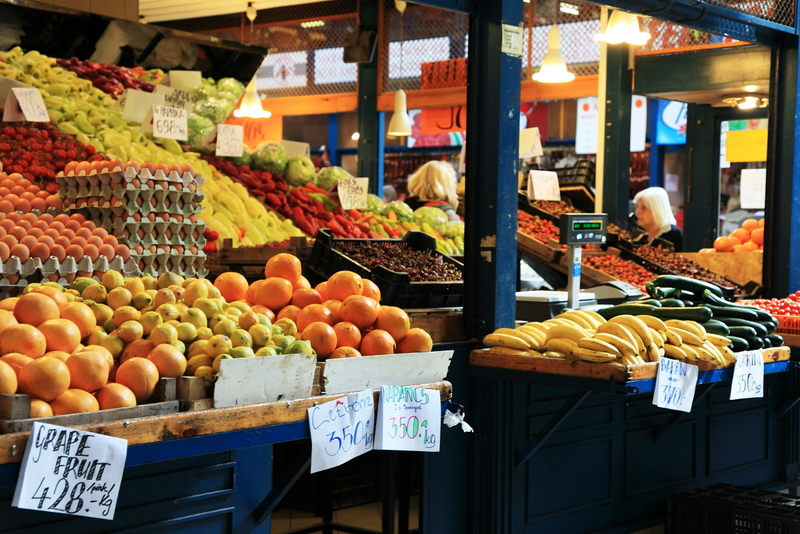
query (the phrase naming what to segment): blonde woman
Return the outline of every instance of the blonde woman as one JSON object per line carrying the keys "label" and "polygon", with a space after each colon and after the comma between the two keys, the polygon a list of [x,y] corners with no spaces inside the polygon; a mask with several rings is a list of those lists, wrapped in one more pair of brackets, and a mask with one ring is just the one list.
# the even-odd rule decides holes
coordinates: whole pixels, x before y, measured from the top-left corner
{"label": "blonde woman", "polygon": [[459,217],[455,211],[458,205],[458,198],[456,192],[457,177],[455,170],[451,164],[443,161],[429,161],[423,165],[408,178],[408,189],[410,196],[404,201],[414,210],[423,206],[432,206],[443,210],[451,221],[460,221]]}
{"label": "blonde woman", "polygon": [[676,220],[673,214],[668,195],[664,189],[659,187],[651,187],[641,191],[635,195],[634,200],[637,206],[635,212],[638,224],[645,232],[639,244],[652,244],[655,239],[659,239],[667,241],[673,245],[676,252],[681,252],[683,248],[683,234],[681,230],[676,224]]}

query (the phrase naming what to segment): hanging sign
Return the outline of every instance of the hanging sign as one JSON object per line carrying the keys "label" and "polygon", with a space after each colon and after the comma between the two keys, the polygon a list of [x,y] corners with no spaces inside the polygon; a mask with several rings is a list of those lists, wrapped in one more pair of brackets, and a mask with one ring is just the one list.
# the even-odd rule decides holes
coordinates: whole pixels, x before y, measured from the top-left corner
{"label": "hanging sign", "polygon": [[656,143],[660,145],[686,144],[687,114],[688,107],[686,103],[662,100],[658,100],[658,118],[656,130]]}
{"label": "hanging sign", "polygon": [[686,412],[691,412],[698,374],[698,367],[687,363],[667,358],[660,358],[656,378],[653,402],[657,407]]}
{"label": "hanging sign", "polygon": [[519,132],[519,145],[518,150],[520,159],[527,158],[538,157],[544,154],[538,127],[533,127],[524,129]]}
{"label": "hanging sign", "polygon": [[587,97],[577,99],[577,103],[578,109],[577,114],[576,139],[575,150],[576,154],[596,154],[597,150],[598,120],[598,106],[597,97]]}
{"label": "hanging sign", "polygon": [[308,409],[308,415],[312,447],[311,456],[311,473],[317,472],[338,466],[373,449],[374,442],[375,412],[372,389],[367,389]]}
{"label": "hanging sign", "polygon": [[113,520],[127,453],[127,440],[39,422],[34,422],[24,454],[20,471],[11,506],[26,509]]}
{"label": "hanging sign", "polygon": [[367,208],[367,199],[369,183],[369,178],[347,178],[337,181],[337,188],[339,201],[343,209],[347,210],[352,209],[360,210]]}
{"label": "hanging sign", "polygon": [[647,98],[642,96],[632,95],[631,112],[630,147],[630,152],[640,152],[645,151],[646,147],[647,119]]}
{"label": "hanging sign", "polygon": [[152,111],[152,118],[153,136],[158,137],[167,138],[177,140],[188,140],[187,114],[185,109],[165,106],[153,106]]}
{"label": "hanging sign", "polygon": [[768,129],[745,129],[747,130],[728,131],[726,137],[726,160],[729,162],[759,162],[766,161],[767,157],[767,147]]}
{"label": "hanging sign", "polygon": [[761,352],[755,351],[736,353],[736,363],[735,363],[731,388],[730,400],[735,400],[751,398],[760,398],[764,396],[764,371],[763,356]]}
{"label": "hanging sign", "polygon": [[243,127],[240,125],[219,124],[217,127],[217,136],[215,154],[218,156],[241,157],[243,152]]}
{"label": "hanging sign", "polygon": [[545,200],[560,201],[561,199],[558,178],[557,174],[552,171],[546,171],[530,170],[528,180],[528,196],[529,200]]}
{"label": "hanging sign", "polygon": [[381,386],[381,390],[375,434],[375,450],[388,450],[438,452],[440,447],[441,411],[438,390],[425,389],[403,386]]}
{"label": "hanging sign", "polygon": [[4,110],[3,121],[14,122],[18,121],[41,122],[49,122],[50,119],[40,91],[35,88],[12,87],[6,97]]}

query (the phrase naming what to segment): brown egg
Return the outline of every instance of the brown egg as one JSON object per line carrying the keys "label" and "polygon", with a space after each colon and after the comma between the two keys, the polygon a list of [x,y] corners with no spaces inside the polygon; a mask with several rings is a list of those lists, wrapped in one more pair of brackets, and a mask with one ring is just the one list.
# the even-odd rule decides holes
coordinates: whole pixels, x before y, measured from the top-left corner
{"label": "brown egg", "polygon": [[37,238],[37,239],[43,235],[44,235],[44,231],[40,228],[33,227],[28,230],[28,235]]}
{"label": "brown egg", "polygon": [[112,261],[116,255],[115,250],[113,245],[107,244],[103,244],[97,248],[101,255],[107,258],[108,261]]}
{"label": "brown egg", "polygon": [[9,188],[5,187],[0,187],[0,197],[4,197],[9,194],[10,194],[10,192]]}
{"label": "brown egg", "polygon": [[30,256],[30,252],[27,246],[21,244],[17,244],[10,248],[10,252],[11,256],[17,256],[21,263],[27,261]]}
{"label": "brown egg", "polygon": [[26,246],[29,249],[38,243],[38,241],[36,237],[30,235],[26,235],[19,240],[19,243]]}
{"label": "brown egg", "polygon": [[5,199],[13,204],[20,198],[17,195],[9,193],[9,194],[4,197],[4,201]]}
{"label": "brown egg", "polygon": [[76,236],[83,237],[83,238],[88,240],[92,235],[92,233],[90,229],[85,227],[82,227],[77,230],[76,231]]}
{"label": "brown egg", "polygon": [[32,193],[27,191],[24,191],[19,195],[21,200],[24,199],[24,200],[28,200],[29,202],[36,198],[35,194]]}
{"label": "brown egg", "polygon": [[64,228],[60,233],[60,235],[66,237],[70,240],[76,236],[75,232],[73,230],[66,228]]}
{"label": "brown egg", "polygon": [[23,219],[17,222],[17,227],[23,228],[26,232],[27,233],[32,227],[32,225],[30,221]]}
{"label": "brown egg", "polygon": [[87,244],[92,245],[99,247],[103,245],[103,241],[101,237],[94,235],[93,235],[88,238],[87,239]]}
{"label": "brown egg", "polygon": [[46,190],[40,190],[34,195],[38,198],[46,199],[51,194]]}
{"label": "brown egg", "polygon": [[[101,227],[94,227],[92,230],[92,235],[95,235],[100,237],[103,238],[108,235],[108,233],[106,229]],[[92,221],[87,221],[90,222]]]}
{"label": "brown egg", "polygon": [[39,229],[43,232],[49,229],[49,222],[40,219],[35,222],[34,221],[33,228]]}
{"label": "brown egg", "polygon": [[19,196],[23,193],[25,193],[25,187],[18,185],[14,186],[10,188],[10,193]]}
{"label": "brown egg", "polygon": [[185,249],[184,246],[180,245],[176,245],[172,247],[174,251],[179,254],[183,254]]}
{"label": "brown egg", "polygon": [[53,195],[49,195],[45,200],[48,207],[57,211],[61,211],[63,209],[63,205],[62,201],[59,196]]}
{"label": "brown egg", "polygon": [[34,195],[40,192],[41,188],[35,184],[31,184],[25,188],[26,192],[29,192],[34,194]]}
{"label": "brown egg", "polygon": [[188,217],[190,222],[192,223],[196,223],[197,221],[196,215],[193,214]]}
{"label": "brown egg", "polygon": [[49,223],[51,229],[54,229],[59,232],[59,233],[65,229],[64,223],[60,221],[54,220]]}
{"label": "brown egg", "polygon": [[148,247],[148,251],[152,254],[154,254],[158,251],[158,247],[154,244]]}
{"label": "brown egg", "polygon": [[134,170],[137,174],[140,172],[141,168],[141,163],[138,161],[134,159],[129,161],[124,165],[125,169],[130,168],[134,169]]}
{"label": "brown egg", "polygon": [[0,227],[1,227],[7,231],[5,232],[7,232],[16,226],[15,222],[9,219],[4,219],[0,220]]}
{"label": "brown egg", "polygon": [[170,220],[170,214],[168,213],[161,213],[160,216],[161,220],[165,222],[169,222]]}
{"label": "brown egg", "polygon": [[65,260],[66,254],[65,248],[58,244],[54,244],[50,249],[50,254],[58,259],[59,263]]}
{"label": "brown egg", "polygon": [[78,220],[71,219],[65,223],[65,228],[69,229],[76,233],[81,228],[81,224]]}
{"label": "brown egg", "polygon": [[138,244],[133,249],[137,255],[142,255],[144,251],[144,247],[140,244]]}
{"label": "brown egg", "polygon": [[23,189],[24,189],[31,186],[32,185],[30,181],[24,178],[23,178],[16,181],[16,185],[19,186],[23,187]]}
{"label": "brown egg", "polygon": [[6,243],[2,242],[0,242],[0,261],[5,262],[7,261],[10,255],[10,248]]}
{"label": "brown egg", "polygon": [[83,247],[83,252],[85,256],[89,256],[93,262],[97,260],[99,256],[99,251],[97,246],[88,244]]}
{"label": "brown egg", "polygon": [[6,229],[1,226],[0,227],[0,237],[5,236],[7,233]]}
{"label": "brown egg", "polygon": [[58,213],[54,218],[55,221],[60,221],[58,222],[64,223],[70,219],[69,215],[65,213]]}
{"label": "brown egg", "polygon": [[70,244],[77,245],[84,247],[87,245],[87,241],[85,238],[75,235],[77,236],[74,237],[70,240]]}
{"label": "brown egg", "polygon": [[130,255],[130,250],[128,246],[123,244],[119,244],[115,246],[115,255],[120,256],[123,261],[127,261]]}
{"label": "brown egg", "polygon": [[146,217],[150,222],[154,222],[156,219],[156,214],[153,212],[149,212]]}
{"label": "brown egg", "polygon": [[81,213],[73,213],[69,215],[70,220],[75,220],[79,222],[79,223],[83,223],[86,219]]}
{"label": "brown egg", "polygon": [[115,247],[118,245],[118,241],[116,237],[112,235],[108,235],[102,238],[102,240],[104,244],[109,244],[113,247]]}
{"label": "brown egg", "polygon": [[53,238],[47,235],[43,235],[39,237],[38,236],[37,240],[39,243],[43,243],[50,247],[54,246],[55,242]]}
{"label": "brown egg", "polygon": [[6,244],[9,248],[17,244],[18,244],[19,240],[11,234],[8,234],[0,238],[0,242],[2,242]]}
{"label": "brown egg", "polygon": [[49,228],[45,230],[44,235],[49,237],[53,239],[54,240],[60,236],[60,232],[57,230],[53,228]]}
{"label": "brown egg", "polygon": [[35,198],[30,201],[32,211],[33,210],[36,210],[42,213],[44,213],[48,208],[47,202],[42,198]]}
{"label": "brown egg", "polygon": [[0,212],[8,214],[14,211],[14,206],[13,202],[4,199],[0,201]]}
{"label": "brown egg", "polygon": [[26,213],[30,212],[31,208],[31,204],[29,200],[23,199],[21,198],[14,202],[14,210],[21,212]]}
{"label": "brown egg", "polygon": [[50,223],[54,221],[54,216],[48,213],[44,213],[39,216],[39,220],[45,222],[49,225]]}
{"label": "brown egg", "polygon": [[84,254],[84,250],[82,246],[75,244],[70,244],[65,250],[66,255],[73,257],[77,261],[81,260]]}
{"label": "brown egg", "polygon": [[131,186],[135,189],[140,189],[141,187],[141,180],[138,178],[132,178],[130,182]]}
{"label": "brown egg", "polygon": [[15,226],[15,227],[11,229],[8,233],[8,235],[10,235],[14,236],[17,240],[18,241],[22,239],[23,237],[27,236],[27,231],[26,229],[19,226]]}
{"label": "brown egg", "polygon": [[84,175],[89,173],[91,169],[91,163],[87,161],[82,161],[84,162],[79,162],[75,169],[75,173],[79,175]]}
{"label": "brown egg", "polygon": [[135,222],[140,222],[141,220],[141,214],[137,211],[138,212],[134,212],[132,216]]}
{"label": "brown egg", "polygon": [[198,248],[196,245],[192,245],[194,246],[189,247],[189,253],[193,255],[196,255],[198,252]]}
{"label": "brown egg", "polygon": [[13,179],[9,178],[4,178],[4,179],[0,181],[0,187],[4,187],[10,189],[10,188],[15,186],[17,182]]}
{"label": "brown egg", "polygon": [[26,221],[33,225],[39,220],[39,216],[33,213],[26,213],[22,215],[21,220]]}
{"label": "brown egg", "polygon": [[70,240],[68,237],[64,236],[58,236],[58,237],[54,239],[55,243],[55,245],[60,246],[63,248],[65,248],[71,245]]}
{"label": "brown egg", "polygon": [[31,247],[30,248],[30,253],[31,257],[39,258],[43,263],[48,260],[50,256],[50,247],[45,243],[38,243]]}

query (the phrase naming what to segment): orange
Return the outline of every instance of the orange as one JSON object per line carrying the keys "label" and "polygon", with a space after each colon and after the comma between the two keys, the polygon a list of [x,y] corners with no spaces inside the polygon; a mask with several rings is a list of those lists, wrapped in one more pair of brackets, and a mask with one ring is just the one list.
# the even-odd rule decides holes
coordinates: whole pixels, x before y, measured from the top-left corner
{"label": "orange", "polygon": [[748,231],[752,231],[754,228],[758,228],[759,224],[758,220],[750,218],[742,222],[741,227],[742,228]]}
{"label": "orange", "polygon": [[279,310],[274,319],[270,319],[271,322],[285,318],[291,319],[293,322],[297,323],[297,319],[300,312],[301,311],[299,307],[292,305],[288,305]]}
{"label": "orange", "polygon": [[751,231],[751,240],[760,246],[763,246],[764,240],[764,231],[763,227],[757,227]]}
{"label": "orange", "polygon": [[302,273],[301,264],[300,260],[292,254],[284,253],[279,253],[268,260],[266,264],[264,274],[265,278],[278,277],[285,279],[292,283],[296,282],[300,277]]}
{"label": "orange", "polygon": [[742,244],[737,244],[733,246],[732,252],[745,252],[745,250]]}
{"label": "orange", "polygon": [[19,299],[19,297],[13,297],[1,300],[0,301],[0,310],[13,311],[15,307],[16,303]]}
{"label": "orange", "polygon": [[362,335],[360,329],[352,323],[342,321],[334,325],[333,329],[337,337],[337,348],[345,346],[357,349],[360,345],[362,339]]}
{"label": "orange", "polygon": [[46,286],[42,285],[35,288],[30,292],[42,293],[48,296],[55,301],[60,310],[64,308],[69,302],[66,297],[65,292],[57,288],[50,286]]}
{"label": "orange", "polygon": [[97,411],[100,409],[97,399],[89,392],[79,389],[69,389],[61,395],[49,403],[54,415],[62,415]]}
{"label": "orange", "polygon": [[252,306],[255,302],[254,298],[257,288],[265,282],[265,280],[258,280],[251,284],[250,284],[245,295],[245,299],[246,303]]}
{"label": "orange", "polygon": [[152,396],[159,379],[158,369],[153,362],[145,358],[132,358],[119,365],[116,374],[116,382],[129,388],[134,394],[138,403],[142,403],[148,400]]}
{"label": "orange", "polygon": [[309,282],[306,277],[305,277],[301,275],[298,279],[297,281],[293,282],[293,288],[296,292],[299,289],[310,289],[311,287]]}
{"label": "orange", "polygon": [[32,358],[38,358],[46,352],[46,337],[36,328],[28,324],[10,325],[0,333],[0,354],[4,355],[10,353],[15,352],[23,354]]}
{"label": "orange", "polygon": [[337,337],[333,328],[328,324],[324,322],[314,322],[306,326],[302,331],[301,338],[310,342],[312,347],[316,352],[319,359],[325,359],[328,355],[332,353],[337,346]]}
{"label": "orange", "polygon": [[49,417],[53,416],[52,409],[48,403],[40,399],[31,399],[30,408],[30,417],[33,418]]}
{"label": "orange", "polygon": [[715,239],[714,244],[714,249],[718,252],[730,252],[733,248],[734,244],[729,237],[722,236]]}
{"label": "orange", "polygon": [[321,304],[310,304],[300,310],[295,321],[294,321],[297,325],[298,331],[303,332],[308,325],[315,322],[322,322],[330,325],[334,324],[332,312],[326,307]]}
{"label": "orange", "polygon": [[713,248],[703,248],[698,251],[700,253],[716,253],[716,250]]}
{"label": "orange", "polygon": [[7,326],[11,325],[18,324],[17,320],[14,316],[12,312],[5,310],[0,310],[0,334]]}
{"label": "orange", "polygon": [[18,392],[27,394],[32,397],[41,399],[48,402],[54,399],[66,391],[70,384],[70,371],[66,364],[59,359],[48,357],[42,357],[30,362],[21,369],[18,376],[19,383]]}
{"label": "orange", "polygon": [[729,239],[733,246],[740,245],[742,244],[741,238],[730,235],[732,236],[728,236]]}
{"label": "orange", "polygon": [[12,367],[18,378],[21,368],[34,360],[29,357],[19,353],[9,353],[0,357],[0,361],[5,363]]}
{"label": "orange", "polygon": [[17,320],[21,323],[36,326],[50,319],[55,319],[60,317],[60,311],[56,302],[48,296],[42,293],[31,292],[22,296],[17,302],[14,307],[14,314]]}
{"label": "orange", "polygon": [[183,375],[186,369],[187,361],[182,352],[173,346],[165,343],[156,346],[146,358],[155,364],[161,377],[175,378]]}
{"label": "orange", "polygon": [[324,281],[316,285],[314,289],[318,292],[323,300],[323,302],[327,300],[329,300],[327,291],[327,287],[328,281]]}
{"label": "orange", "polygon": [[353,323],[358,327],[362,329],[368,328],[374,324],[381,306],[373,299],[359,295],[351,295],[344,299],[339,309],[339,314],[342,320]]}
{"label": "orange", "polygon": [[17,374],[13,367],[6,362],[0,361],[0,393],[16,394],[18,385]]}
{"label": "orange", "polygon": [[410,328],[410,320],[405,311],[397,307],[391,306],[381,306],[374,324],[374,328],[385,330],[397,341],[404,337]]}
{"label": "orange", "polygon": [[334,299],[330,299],[323,302],[323,306],[327,308],[332,312],[334,320],[334,324],[341,321],[340,313],[339,312],[341,305],[341,301]]}
{"label": "orange", "polygon": [[311,304],[321,304],[322,300],[320,295],[315,289],[309,288],[300,288],[302,289],[297,289],[293,292],[290,304],[298,306],[302,309]]}
{"label": "orange", "polygon": [[360,347],[360,351],[364,356],[373,355],[393,354],[395,352],[396,342],[389,333],[384,330],[375,329],[368,332],[363,336]]}
{"label": "orange", "polygon": [[67,359],[66,364],[70,373],[70,388],[80,389],[91,392],[97,390],[107,383],[109,374],[109,364],[107,359],[103,353],[94,351],[86,351],[71,356]]}
{"label": "orange", "polygon": [[751,252],[755,251],[759,249],[759,244],[752,240],[750,240],[742,244],[742,250],[747,252]]}
{"label": "orange", "polygon": [[130,389],[123,385],[118,383],[109,383],[102,387],[95,393],[100,409],[106,409],[126,407],[136,406],[136,398],[134,394]]}
{"label": "orange", "polygon": [[77,325],[80,332],[81,339],[87,337],[94,329],[97,324],[96,316],[90,307],[82,302],[71,302],[61,309],[60,314],[61,318],[70,320]]}
{"label": "orange", "polygon": [[254,303],[263,305],[275,312],[288,305],[292,298],[293,288],[291,282],[279,277],[271,277],[263,281],[256,290],[254,296]]}
{"label": "orange", "polygon": [[344,301],[348,296],[355,295],[361,295],[364,287],[362,277],[355,273],[350,271],[339,271],[330,276],[326,288],[328,298]]}
{"label": "orange", "polygon": [[72,354],[66,352],[60,351],[49,351],[44,354],[44,356],[53,357],[65,362],[71,355]]}
{"label": "orange", "polygon": [[743,228],[738,228],[731,233],[730,236],[731,237],[739,239],[743,244],[749,240],[750,240],[750,232]]}
{"label": "orange", "polygon": [[44,322],[39,325],[38,329],[44,336],[46,340],[46,351],[63,351],[67,353],[71,353],[80,344],[81,338],[79,327],[70,320],[58,318],[49,320]]}
{"label": "orange", "polygon": [[251,326],[260,322],[257,312],[251,310],[243,313],[238,319],[238,327],[247,331]]}
{"label": "orange", "polygon": [[758,221],[759,226],[763,228],[765,225],[765,219],[763,218]]}
{"label": "orange", "polygon": [[361,294],[364,296],[369,297],[373,299],[379,303],[381,299],[381,294],[380,290],[376,284],[371,280],[367,279],[363,279],[364,286]]}
{"label": "orange", "polygon": [[356,349],[348,346],[342,346],[337,348],[329,355],[327,359],[333,359],[351,357],[359,357],[363,355]]}
{"label": "orange", "polygon": [[220,292],[221,296],[228,302],[233,302],[237,300],[244,300],[246,296],[249,285],[246,278],[241,274],[234,272],[226,272],[219,275],[215,280],[213,284]]}
{"label": "orange", "polygon": [[432,339],[428,332],[420,328],[411,328],[403,338],[398,341],[397,348],[398,352],[402,353],[415,352],[430,352],[433,345]]}

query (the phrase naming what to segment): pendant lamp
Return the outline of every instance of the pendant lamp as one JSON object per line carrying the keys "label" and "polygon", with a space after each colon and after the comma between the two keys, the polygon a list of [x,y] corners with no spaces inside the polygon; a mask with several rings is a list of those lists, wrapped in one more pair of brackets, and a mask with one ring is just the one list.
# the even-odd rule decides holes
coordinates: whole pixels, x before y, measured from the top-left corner
{"label": "pendant lamp", "polygon": [[642,46],[652,37],[649,33],[641,31],[638,17],[634,14],[618,10],[613,10],[608,20],[605,32],[597,34],[592,39],[596,41],[603,41],[609,44],[619,44],[624,42],[633,45]]}
{"label": "pendant lamp", "polygon": [[548,48],[539,71],[532,76],[533,80],[543,83],[563,83],[573,81],[576,76],[572,73],[568,72],[566,63],[561,53],[560,46],[561,46],[560,31],[557,25],[553,24],[549,29],[548,40]]}
{"label": "pendant lamp", "polygon": [[[406,94],[401,87],[395,93],[394,111],[388,127],[387,135],[396,137],[412,135],[412,128],[411,121],[407,112],[407,107]],[[402,0],[395,0],[395,6],[401,14],[400,31],[400,61],[401,81],[403,74],[403,15],[406,8],[406,2]]]}
{"label": "pendant lamp", "polygon": [[270,118],[272,115],[270,111],[264,111],[261,100],[256,91],[255,75],[248,84],[246,88],[239,107],[233,113],[234,117],[265,118]]}

